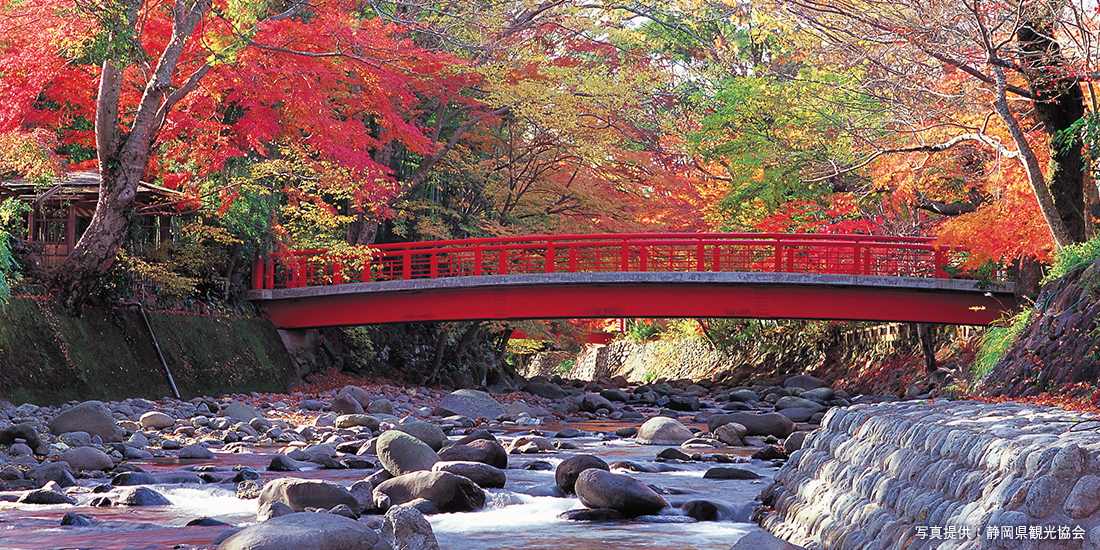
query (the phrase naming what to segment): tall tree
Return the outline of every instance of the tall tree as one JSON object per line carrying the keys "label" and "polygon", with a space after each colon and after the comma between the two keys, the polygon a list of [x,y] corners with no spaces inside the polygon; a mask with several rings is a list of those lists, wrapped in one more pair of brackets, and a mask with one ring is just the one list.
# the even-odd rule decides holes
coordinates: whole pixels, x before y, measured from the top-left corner
{"label": "tall tree", "polygon": [[90,226],[54,278],[67,306],[77,312],[115,258],[129,227],[137,185],[144,176],[163,177],[170,171],[175,184],[220,171],[231,159],[251,155],[261,158],[278,153],[280,142],[308,148],[310,160],[333,162],[354,172],[351,195],[356,208],[369,208],[378,195],[392,194],[390,170],[371,156],[383,144],[397,144],[427,158],[440,154],[436,143],[422,130],[416,107],[426,96],[441,104],[461,100],[457,92],[468,82],[451,78],[455,58],[428,52],[412,44],[402,28],[379,19],[362,19],[355,1],[295,0],[289,3],[200,0],[122,0],[73,4],[55,0],[31,0],[4,8],[0,92],[7,100],[0,109],[0,133],[51,122],[72,140],[87,140],[78,123],[94,124],[94,150],[101,177],[99,201]]}
{"label": "tall tree", "polygon": [[[781,4],[824,39],[828,49],[821,59],[864,68],[867,76],[860,81],[862,90],[891,109],[891,134],[859,135],[868,144],[867,157],[826,171],[824,178],[862,166],[885,153],[913,152],[934,155],[974,143],[991,151],[997,158],[1012,159],[1020,163],[1052,240],[1059,248],[1088,238],[1080,143],[1055,150],[1049,148],[1053,137],[1067,130],[1084,112],[1081,69],[1095,50],[1078,47],[1095,26],[1095,12],[1084,3],[1069,1],[1047,2],[1032,1],[988,2],[983,0],[905,1],[901,2],[785,0]],[[976,122],[959,121],[959,113],[984,113]],[[1041,136],[1032,131],[1038,123]]]}

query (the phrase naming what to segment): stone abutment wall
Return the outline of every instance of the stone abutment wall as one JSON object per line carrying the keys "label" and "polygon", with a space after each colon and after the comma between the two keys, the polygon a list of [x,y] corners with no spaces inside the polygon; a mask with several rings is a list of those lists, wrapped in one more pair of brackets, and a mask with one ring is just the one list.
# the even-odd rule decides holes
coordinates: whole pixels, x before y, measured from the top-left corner
{"label": "stone abutment wall", "polygon": [[1100,421],[1094,416],[1016,403],[949,402],[930,404],[907,402],[830,409],[819,429],[807,437],[801,450],[794,453],[762,496],[765,504],[757,518],[763,527],[778,536],[810,549],[1027,549],[1092,550],[1100,547]]}

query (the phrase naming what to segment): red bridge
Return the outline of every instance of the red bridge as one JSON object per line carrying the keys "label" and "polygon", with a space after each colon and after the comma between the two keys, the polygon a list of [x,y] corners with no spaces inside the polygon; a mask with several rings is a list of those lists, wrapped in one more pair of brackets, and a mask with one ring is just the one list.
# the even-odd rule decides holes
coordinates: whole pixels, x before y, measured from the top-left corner
{"label": "red bridge", "polygon": [[952,324],[988,324],[1017,305],[1010,286],[951,277],[966,256],[964,249],[933,244],[931,238],[797,234],[612,234],[527,237],[405,243],[373,246],[369,255],[329,254],[324,249],[272,255],[254,265],[250,299],[265,308],[269,318],[281,329],[400,322],[566,318],[698,317],[777,318],[922,322]]}

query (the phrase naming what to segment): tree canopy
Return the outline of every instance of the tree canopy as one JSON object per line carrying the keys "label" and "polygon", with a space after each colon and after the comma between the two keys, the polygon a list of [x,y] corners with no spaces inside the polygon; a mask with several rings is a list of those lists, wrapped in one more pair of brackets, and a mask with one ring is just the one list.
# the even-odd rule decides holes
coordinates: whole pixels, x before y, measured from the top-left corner
{"label": "tree canopy", "polygon": [[1096,191],[1091,169],[1097,134],[1095,77],[1097,10],[1082,2],[910,2],[782,0],[603,4],[575,0],[508,3],[352,2],[341,0],[111,0],[107,2],[22,0],[0,6],[0,139],[0,176],[48,181],[66,169],[98,169],[103,181],[95,217],[53,283],[71,308],[78,311],[121,252],[135,215],[133,200],[139,180],[183,191],[177,209],[205,211],[205,223],[224,226],[253,255],[273,249],[365,245],[383,240],[598,231],[774,231],[936,235],[973,248],[973,261],[1011,265],[1023,258],[1045,260],[1052,249],[1091,238]]}

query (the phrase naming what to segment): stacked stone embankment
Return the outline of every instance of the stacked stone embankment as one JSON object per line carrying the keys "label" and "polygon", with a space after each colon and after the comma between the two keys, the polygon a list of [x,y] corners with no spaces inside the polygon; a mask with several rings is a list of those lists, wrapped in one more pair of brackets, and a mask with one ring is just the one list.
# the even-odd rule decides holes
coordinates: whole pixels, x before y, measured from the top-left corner
{"label": "stacked stone embankment", "polygon": [[918,403],[908,402],[834,408],[824,417],[820,429],[806,437],[802,449],[794,453],[762,496],[764,505],[757,517],[763,527],[778,536],[810,549],[855,549],[1100,549],[1100,418],[1062,410],[1015,403],[992,404],[971,402]]}

